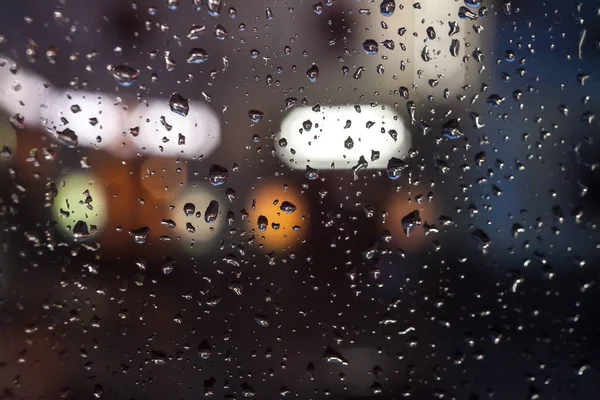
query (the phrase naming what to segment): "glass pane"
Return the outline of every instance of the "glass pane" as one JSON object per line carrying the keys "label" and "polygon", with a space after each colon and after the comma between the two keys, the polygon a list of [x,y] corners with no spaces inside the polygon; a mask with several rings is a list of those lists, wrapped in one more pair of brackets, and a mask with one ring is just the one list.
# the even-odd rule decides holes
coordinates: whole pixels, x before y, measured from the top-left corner
{"label": "glass pane", "polygon": [[598,294],[598,144],[600,1],[440,0],[271,1],[211,0],[24,0],[6,2],[0,17],[0,398],[197,399],[208,395],[215,398],[458,399],[586,399],[599,397]]}

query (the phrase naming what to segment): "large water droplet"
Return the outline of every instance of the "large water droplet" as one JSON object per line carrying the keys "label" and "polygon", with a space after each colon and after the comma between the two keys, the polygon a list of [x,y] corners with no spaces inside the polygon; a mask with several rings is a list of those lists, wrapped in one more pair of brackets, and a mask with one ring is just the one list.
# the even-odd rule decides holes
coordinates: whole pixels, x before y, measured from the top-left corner
{"label": "large water droplet", "polygon": [[58,140],[70,148],[75,148],[78,144],[78,137],[76,133],[70,129],[66,128],[62,131],[60,131],[56,132]]}
{"label": "large water droplet", "polygon": [[248,115],[252,122],[257,123],[263,118],[264,114],[262,111],[253,109],[248,111]]}
{"label": "large water droplet", "polygon": [[287,214],[291,214],[295,212],[296,210],[296,206],[292,203],[288,201],[283,201],[281,205],[280,206],[280,210],[286,213]]}
{"label": "large water droplet", "polygon": [[228,171],[226,168],[216,164],[213,164],[210,168],[209,172],[209,176],[208,178],[210,183],[214,186],[218,186],[222,185],[227,181],[228,175]]}
{"label": "large water droplet", "polygon": [[478,8],[482,5],[483,1],[484,0],[464,0],[465,5],[466,5],[471,8]]}
{"label": "large water droplet", "polygon": [[363,42],[363,48],[367,54],[372,55],[373,55],[377,54],[378,50],[378,42],[372,39],[368,39]]}
{"label": "large water droplet", "polygon": [[388,160],[386,171],[389,179],[394,180],[400,178],[402,171],[406,166],[406,164],[400,159],[393,157]]}
{"label": "large water droplet", "polygon": [[142,244],[145,243],[149,235],[150,231],[149,227],[144,226],[137,229],[131,230],[130,229],[129,233],[133,238],[134,242],[138,244]]}
{"label": "large water droplet", "polygon": [[262,215],[260,215],[257,220],[257,226],[259,230],[259,231],[263,232],[267,230],[268,224],[268,220],[266,216]]}
{"label": "large water droplet", "polygon": [[175,113],[182,116],[187,117],[189,110],[189,100],[177,93],[173,93],[170,98],[169,102],[170,110]]}
{"label": "large water droplet", "polygon": [[140,71],[131,67],[127,65],[122,65],[118,66],[110,66],[109,70],[113,76],[121,86],[127,87],[132,85],[136,81],[140,74]]}
{"label": "large water droplet", "polygon": [[195,205],[192,203],[186,203],[183,207],[184,214],[188,217],[194,216],[193,215],[195,211]]}
{"label": "large water droplet", "polygon": [[317,81],[319,74],[319,70],[317,66],[313,64],[307,71],[306,74],[309,80],[314,83],[315,82]]}
{"label": "large water droplet", "polygon": [[73,235],[74,239],[76,242],[80,242],[84,241],[88,238],[90,233],[89,232],[87,223],[84,221],[78,220],[73,228]]}
{"label": "large water droplet", "polygon": [[350,150],[354,147],[354,143],[352,138],[349,136],[344,142],[344,147],[349,150]]}
{"label": "large water droplet", "polygon": [[215,222],[217,218],[219,210],[219,203],[215,200],[211,200],[211,201],[207,207],[204,216],[205,222],[211,224]]}
{"label": "large water droplet", "polygon": [[192,64],[201,64],[208,60],[209,56],[207,52],[202,49],[198,48],[192,48],[188,54],[187,63]]}
{"label": "large water droplet", "polygon": [[211,16],[219,16],[221,11],[222,5],[222,0],[207,0],[206,4],[207,4],[208,11]]}
{"label": "large water droplet", "polygon": [[395,10],[396,5],[394,0],[383,0],[380,5],[380,11],[383,16],[387,17],[391,17],[393,14]]}
{"label": "large water droplet", "polygon": [[412,233],[422,222],[419,211],[418,210],[414,210],[402,218],[401,222],[403,231],[409,238]]}
{"label": "large water droplet", "polygon": [[214,29],[213,32],[216,38],[220,40],[223,40],[227,38],[228,37],[228,33],[227,31],[222,25],[218,24],[217,24]]}

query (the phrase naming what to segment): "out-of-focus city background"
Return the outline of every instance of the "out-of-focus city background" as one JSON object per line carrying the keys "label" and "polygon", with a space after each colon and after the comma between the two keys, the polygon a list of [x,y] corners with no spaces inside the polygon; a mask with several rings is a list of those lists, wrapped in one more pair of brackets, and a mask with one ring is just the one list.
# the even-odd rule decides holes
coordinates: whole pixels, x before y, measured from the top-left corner
{"label": "out-of-focus city background", "polygon": [[600,392],[598,293],[598,133],[600,38],[600,1],[439,0],[383,1],[60,0],[10,0],[0,15],[0,240],[0,399],[21,398],[264,398],[501,398],[596,398]]}

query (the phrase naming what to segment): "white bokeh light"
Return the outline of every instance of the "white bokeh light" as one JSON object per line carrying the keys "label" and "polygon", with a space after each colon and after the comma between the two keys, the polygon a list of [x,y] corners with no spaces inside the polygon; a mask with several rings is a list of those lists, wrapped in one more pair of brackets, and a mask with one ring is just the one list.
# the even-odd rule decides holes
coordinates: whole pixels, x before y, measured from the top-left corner
{"label": "white bokeh light", "polygon": [[[317,113],[309,107],[293,109],[284,119],[275,141],[276,152],[285,164],[294,169],[304,169],[308,166],[319,169],[330,169],[333,162],[336,169],[351,169],[363,155],[370,169],[384,169],[391,157],[401,158],[405,156],[410,145],[410,133],[406,128],[400,115],[391,107],[374,107],[363,105],[358,113],[354,106],[338,106],[322,107]],[[350,150],[344,145],[349,136],[352,140],[353,146]],[[308,120],[312,125],[310,131],[304,130],[303,125]],[[379,159],[371,161],[372,151],[379,152]],[[288,142],[284,148],[279,144],[282,139]],[[389,131],[395,131],[396,139],[391,136]]]}

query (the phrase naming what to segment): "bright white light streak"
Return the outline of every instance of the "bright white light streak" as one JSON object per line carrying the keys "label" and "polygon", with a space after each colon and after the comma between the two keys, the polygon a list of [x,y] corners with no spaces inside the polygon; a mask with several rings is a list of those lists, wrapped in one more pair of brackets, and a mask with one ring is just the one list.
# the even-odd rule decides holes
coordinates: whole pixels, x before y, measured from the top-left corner
{"label": "bright white light streak", "polygon": [[[12,116],[18,113],[25,118],[24,123],[30,127],[43,127],[50,135],[55,136],[57,132],[69,128],[77,134],[80,147],[102,148],[122,156],[133,156],[136,150],[149,155],[176,156],[184,158],[191,158],[203,155],[208,157],[221,143],[219,117],[209,105],[203,102],[190,102],[190,110],[188,116],[184,117],[171,112],[168,98],[157,98],[148,100],[148,105],[140,103],[126,111],[125,106],[116,101],[115,93],[66,91],[53,88],[43,77],[17,66],[10,58],[0,56],[0,107]],[[131,128],[140,127],[139,136],[135,137],[129,133]],[[160,121],[164,116],[165,124]]]}
{"label": "bright white light streak", "polygon": [[139,104],[130,112],[128,120],[129,128],[139,127],[139,137],[132,138],[131,142],[144,154],[176,156],[180,155],[185,158],[192,158],[202,155],[207,156],[219,146],[221,141],[219,117],[209,105],[203,102],[190,102],[190,110],[186,117],[173,113],[168,105],[169,99],[150,99],[147,104]]}
{"label": "bright white light streak", "polygon": [[[361,112],[357,112],[354,106],[338,106],[322,107],[318,113],[307,107],[294,109],[283,120],[280,131],[275,141],[275,147],[280,158],[285,164],[294,169],[306,169],[306,165],[318,169],[330,169],[333,162],[335,169],[347,170],[355,166],[362,155],[367,162],[367,169],[385,169],[390,157],[404,158],[410,145],[410,132],[406,128],[400,115],[391,107],[384,106],[372,107],[368,105],[361,105]],[[350,150],[344,145],[349,136],[352,140],[353,146]],[[305,121],[309,121],[313,124],[310,131],[304,130]],[[379,159],[372,160],[372,152],[379,152]],[[288,142],[286,148],[280,145],[282,139]]]}
{"label": "bright white light streak", "polygon": [[75,132],[78,137],[79,146],[103,148],[110,146],[123,139],[123,132],[125,128],[125,111],[122,105],[113,104],[114,96],[93,92],[86,92],[52,91],[50,101],[41,110],[41,122],[48,132],[54,134],[67,128]]}
{"label": "bright white light streak", "polygon": [[36,125],[40,122],[40,111],[44,104],[47,104],[50,98],[49,89],[45,87],[45,82],[41,76],[30,72],[19,67],[11,60],[0,56],[0,107],[6,111],[11,116],[18,114],[25,118],[25,124]]}

